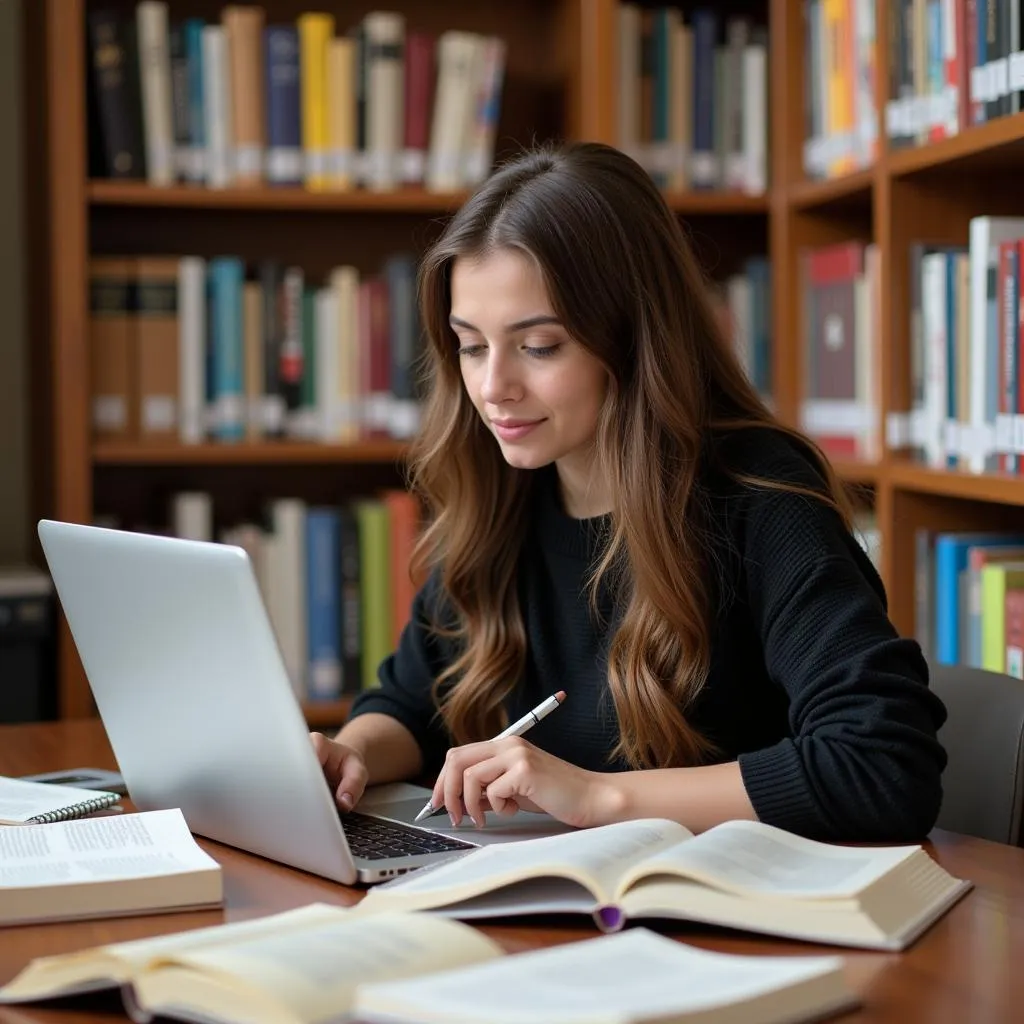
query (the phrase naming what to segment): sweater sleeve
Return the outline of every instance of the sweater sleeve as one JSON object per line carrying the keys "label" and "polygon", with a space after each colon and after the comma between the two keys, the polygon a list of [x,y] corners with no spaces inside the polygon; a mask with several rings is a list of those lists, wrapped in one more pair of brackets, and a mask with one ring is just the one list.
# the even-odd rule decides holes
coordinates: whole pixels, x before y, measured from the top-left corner
{"label": "sweater sleeve", "polygon": [[432,774],[440,769],[451,742],[433,700],[432,691],[434,681],[452,658],[451,644],[437,635],[435,624],[446,618],[441,585],[437,576],[433,574],[415,596],[409,622],[403,630],[396,650],[382,661],[378,669],[379,687],[357,694],[348,719],[371,712],[385,714],[395,719],[408,729],[420,747],[424,772]]}
{"label": "sweater sleeve", "polygon": [[[834,841],[919,841],[933,828],[941,803],[941,776],[947,758],[935,734],[945,719],[945,707],[928,686],[928,668],[917,641],[900,637],[888,617],[882,585],[870,562],[834,512],[818,500],[787,492],[758,489],[743,504],[740,544],[749,606],[761,638],[767,674],[788,694],[790,735],[770,747],[741,755],[738,760],[747,792],[759,819],[797,833]],[[803,483],[820,486],[809,464],[804,461]]]}

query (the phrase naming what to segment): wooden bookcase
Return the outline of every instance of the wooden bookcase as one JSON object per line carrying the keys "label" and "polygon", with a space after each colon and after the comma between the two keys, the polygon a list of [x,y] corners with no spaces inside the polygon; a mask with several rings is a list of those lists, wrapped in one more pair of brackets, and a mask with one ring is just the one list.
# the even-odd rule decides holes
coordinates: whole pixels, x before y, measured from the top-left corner
{"label": "wooden bookcase", "polygon": [[[88,255],[95,253],[232,251],[254,259],[268,251],[320,271],[341,255],[372,268],[386,253],[411,242],[423,247],[462,198],[406,189],[392,193],[310,193],[297,189],[154,189],[144,184],[87,179],[85,0],[43,0],[27,5],[29,123],[34,126],[28,181],[35,187],[29,212],[33,311],[35,509],[39,515],[87,523],[98,510],[151,508],[175,488],[207,487],[230,506],[232,494],[289,489],[321,501],[399,481],[402,446],[383,441],[346,447],[290,443],[213,446],[94,444],[90,435],[86,340]],[[724,274],[739,257],[767,252],[772,264],[772,367],[775,406],[786,421],[797,422],[802,374],[798,264],[802,248],[852,238],[875,241],[880,248],[882,412],[909,407],[907,245],[918,237],[964,241],[969,217],[982,213],[1024,214],[1024,193],[1016,179],[1024,165],[1024,113],[1002,118],[925,148],[887,152],[884,136],[876,165],[836,180],[807,181],[801,166],[804,131],[804,20],[800,0],[743,0],[714,6],[749,13],[769,28],[769,193],[763,197],[711,192],[671,193],[669,203],[690,226],[712,274]],[[497,153],[537,137],[616,141],[616,0],[526,0],[513,6],[491,0],[400,0],[396,6],[424,28],[464,27],[504,35],[510,52]],[[876,507],[892,619],[903,633],[913,628],[914,589],[913,540],[916,528],[1000,528],[1024,521],[1024,478],[930,470],[888,454],[875,464],[840,463],[840,474]],[[62,626],[59,655],[60,715],[79,718],[93,713],[89,691],[66,629]],[[354,22],[375,5],[366,2],[262,0],[269,18],[292,19],[304,9],[333,10],[341,24]],[[877,0],[879,111],[888,95],[886,37],[888,0]],[[222,0],[171,0],[174,15],[215,14]],[[306,709],[310,724],[335,724],[345,712],[342,705]],[[134,7],[133,0],[105,0],[104,6]]]}

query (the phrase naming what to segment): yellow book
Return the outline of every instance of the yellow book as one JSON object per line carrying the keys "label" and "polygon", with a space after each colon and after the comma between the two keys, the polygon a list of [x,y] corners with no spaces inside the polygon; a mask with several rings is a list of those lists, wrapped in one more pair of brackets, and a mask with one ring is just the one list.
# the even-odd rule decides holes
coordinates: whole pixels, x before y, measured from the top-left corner
{"label": "yellow book", "polygon": [[355,39],[348,37],[340,36],[330,39],[327,53],[328,141],[327,184],[330,189],[345,190],[353,188],[355,181],[355,99],[354,86],[355,64]]}
{"label": "yellow book", "polygon": [[1005,600],[1007,590],[1024,588],[1024,561],[985,564],[981,570],[982,668],[994,672],[1005,672],[1006,661]]}
{"label": "yellow book", "polygon": [[307,188],[318,191],[324,190],[328,187],[329,107],[327,71],[329,43],[334,35],[335,25],[333,16],[322,13],[307,12],[300,15],[297,20],[300,47],[301,133],[305,165],[304,179]]}

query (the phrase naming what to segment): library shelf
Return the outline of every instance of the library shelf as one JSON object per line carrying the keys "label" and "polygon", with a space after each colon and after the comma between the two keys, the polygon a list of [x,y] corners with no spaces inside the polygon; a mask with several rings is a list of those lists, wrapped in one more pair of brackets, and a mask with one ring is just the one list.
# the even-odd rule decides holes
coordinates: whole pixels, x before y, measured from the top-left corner
{"label": "library shelf", "polygon": [[221,189],[182,185],[155,187],[141,181],[93,180],[87,184],[87,199],[92,206],[115,207],[119,206],[161,208],[257,210],[264,211],[361,212],[379,213],[440,214],[453,212],[466,200],[467,192],[439,193],[413,187],[377,192],[364,189],[341,191],[310,191],[300,187],[232,187]]}
{"label": "library shelf", "polygon": [[1000,473],[975,474],[953,470],[939,469],[904,460],[891,460],[886,467],[886,475],[893,488],[959,499],[1011,505],[1024,505],[1024,477]]}
{"label": "library shelf", "polygon": [[769,196],[765,194],[750,194],[739,192],[716,190],[695,190],[666,191],[664,195],[667,203],[674,212],[684,215],[761,214],[767,213],[769,208]]}
{"label": "library shelf", "polygon": [[199,465],[308,464],[382,464],[402,461],[408,449],[405,442],[383,439],[362,441],[347,444],[331,443],[280,441],[225,443],[182,444],[174,441],[155,443],[102,441],[94,443],[92,456],[94,465]]}
{"label": "library shelf", "polygon": [[313,728],[321,727],[340,726],[345,722],[349,713],[352,701],[352,697],[344,697],[338,700],[330,701],[320,701],[308,700],[303,702],[302,709],[307,725]]}
{"label": "library shelf", "polygon": [[863,207],[870,204],[875,176],[875,167],[869,167],[851,173],[824,179],[810,179],[794,183],[787,189],[787,199],[792,209],[803,211],[824,211],[849,207]]}
{"label": "library shelf", "polygon": [[878,463],[855,459],[847,459],[831,458],[830,462],[836,473],[843,482],[861,485],[876,486],[880,478],[881,472]]}
{"label": "library shelf", "polygon": [[952,137],[912,148],[893,150],[886,158],[888,172],[893,177],[903,177],[925,172],[961,175],[968,172],[1004,168],[1019,169],[1024,152],[1024,112],[995,118],[983,124],[969,127]]}

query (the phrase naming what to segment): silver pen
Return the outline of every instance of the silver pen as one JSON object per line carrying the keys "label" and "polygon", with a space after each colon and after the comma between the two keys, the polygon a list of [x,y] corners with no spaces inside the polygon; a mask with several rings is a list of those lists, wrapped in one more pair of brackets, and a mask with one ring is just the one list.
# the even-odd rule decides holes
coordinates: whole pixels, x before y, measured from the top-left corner
{"label": "silver pen", "polygon": [[[546,699],[496,736],[495,740],[514,736],[521,736],[559,707],[566,697],[565,691],[560,691]],[[435,809],[429,800],[413,820],[417,823],[424,819],[440,813],[444,810],[444,804]]]}

